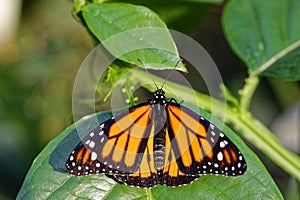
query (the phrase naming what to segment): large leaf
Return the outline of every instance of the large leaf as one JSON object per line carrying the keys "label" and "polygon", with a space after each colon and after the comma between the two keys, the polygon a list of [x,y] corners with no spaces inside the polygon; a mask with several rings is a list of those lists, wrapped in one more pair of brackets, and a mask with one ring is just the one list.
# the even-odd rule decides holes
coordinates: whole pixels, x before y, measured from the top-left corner
{"label": "large leaf", "polygon": [[[180,59],[176,46],[164,22],[152,11],[145,7],[127,4],[117,3],[108,4],[104,3],[102,4],[89,4],[82,8],[82,15],[89,29],[94,35],[114,57],[136,65],[141,65],[138,59],[142,61],[148,67],[159,69],[173,69],[174,67]],[[186,71],[185,67],[180,62],[176,68],[177,70]]]}
{"label": "large leaf", "polygon": [[[242,152],[246,160],[248,166],[245,174],[237,177],[230,177],[211,175],[202,176],[191,184],[175,188],[160,185],[150,189],[143,189],[134,187],[130,187],[116,182],[112,179],[102,174],[77,177],[68,174],[65,168],[65,161],[72,150],[80,141],[79,133],[82,136],[86,135],[96,126],[111,116],[111,112],[103,112],[96,115],[86,117],[69,127],[57,137],[50,142],[34,161],[30,169],[18,194],[17,199],[103,199],[178,199],[252,199],[282,199],[281,194],[270,176],[255,154],[242,142],[240,138],[227,127],[223,126],[222,130],[236,145]],[[217,127],[221,127],[223,123],[213,118]],[[206,112],[200,111],[201,114],[208,119],[212,119]],[[193,109],[198,111],[198,108],[188,106]]]}
{"label": "large leaf", "polygon": [[277,78],[292,80],[300,80],[300,25],[299,21],[300,17],[300,0],[274,0],[270,1],[252,0],[231,0],[226,5],[223,15],[223,26],[226,37],[229,43],[237,55],[245,62],[249,69],[251,75],[269,76]]}

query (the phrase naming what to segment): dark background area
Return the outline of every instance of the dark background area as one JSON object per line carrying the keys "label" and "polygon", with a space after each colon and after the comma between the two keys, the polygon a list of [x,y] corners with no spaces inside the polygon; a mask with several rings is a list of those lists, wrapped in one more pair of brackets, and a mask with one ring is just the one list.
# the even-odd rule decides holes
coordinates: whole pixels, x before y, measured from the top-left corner
{"label": "dark background area", "polygon": [[[73,122],[71,106],[73,81],[80,66],[84,59],[93,48],[94,43],[81,24],[76,21],[71,15],[72,2],[66,0],[62,1],[54,0],[50,1],[42,0],[28,0],[21,3],[19,9],[12,11],[16,16],[17,21],[7,19],[9,25],[15,27],[6,39],[0,43],[0,165],[1,169],[0,178],[0,199],[14,199],[29,168],[34,159],[47,143]],[[299,106],[300,86],[298,82],[287,82],[271,79],[263,79],[255,95],[251,105],[251,110],[257,118],[273,129],[285,146],[294,152],[299,152]],[[220,19],[223,6],[213,6],[203,5],[203,16],[197,20],[196,26],[185,30],[187,34],[199,42],[209,53],[218,66],[225,83],[237,98],[238,90],[244,85],[244,79],[247,75],[246,67],[234,54],[229,47],[222,32]],[[249,145],[259,156],[275,180],[285,197],[296,193],[297,185],[295,181],[272,162],[253,147]],[[188,75],[193,86],[201,91],[205,87],[196,83],[199,77],[195,77]],[[3,32],[11,29],[2,26],[0,30],[0,38]],[[169,28],[177,28],[172,23]]]}

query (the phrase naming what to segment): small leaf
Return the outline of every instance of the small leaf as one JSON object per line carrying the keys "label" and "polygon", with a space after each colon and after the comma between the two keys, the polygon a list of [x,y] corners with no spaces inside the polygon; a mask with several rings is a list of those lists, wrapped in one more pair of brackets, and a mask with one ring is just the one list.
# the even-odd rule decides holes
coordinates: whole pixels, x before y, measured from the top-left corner
{"label": "small leaf", "polygon": [[250,75],[268,76],[278,78],[290,80],[300,80],[300,24],[297,19],[300,19],[300,0],[294,0],[287,1],[277,0],[270,1],[250,0],[246,1],[240,0],[231,0],[226,5],[223,15],[223,26],[226,37],[233,50],[246,64],[249,69]]}
{"label": "small leaf", "polygon": [[[88,27],[95,36],[113,56],[121,60],[137,65],[141,65],[138,59],[142,61],[145,67],[156,69],[174,69],[175,65],[180,59],[176,46],[164,22],[152,11],[145,7],[118,3],[108,4],[102,3],[104,4],[89,4],[82,8],[82,13]],[[186,70],[182,63],[179,63],[176,67],[177,70],[186,71]]]}
{"label": "small leaf", "polygon": [[[236,177],[230,177],[211,175],[203,176],[188,185],[177,187],[168,187],[160,185],[150,189],[143,189],[134,187],[130,187],[116,182],[112,179],[102,174],[92,175],[80,177],[69,175],[65,167],[65,163],[69,155],[75,146],[79,143],[81,138],[87,134],[100,123],[111,117],[111,112],[104,112],[85,117],[69,127],[47,145],[34,161],[29,171],[17,196],[17,199],[121,199],[200,199],[264,199],[282,199],[281,194],[270,176],[256,155],[243,143],[239,137],[220,121],[212,117],[207,113],[200,110],[200,114],[208,119],[212,119],[217,127],[222,127],[223,132],[231,139],[242,152],[247,162],[247,170],[244,175]],[[188,105],[186,105],[195,111],[199,110],[198,108]]]}

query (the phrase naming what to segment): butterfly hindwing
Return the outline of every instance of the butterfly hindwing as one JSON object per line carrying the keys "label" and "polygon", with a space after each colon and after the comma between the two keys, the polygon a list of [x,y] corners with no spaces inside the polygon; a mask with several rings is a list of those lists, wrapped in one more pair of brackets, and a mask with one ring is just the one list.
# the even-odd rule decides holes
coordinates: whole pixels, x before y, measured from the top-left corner
{"label": "butterfly hindwing", "polygon": [[146,188],[152,187],[158,184],[158,173],[154,165],[154,154],[153,147],[154,139],[153,135],[151,135],[148,140],[148,142],[144,152],[139,166],[137,170],[133,173],[127,173],[119,174],[115,175],[116,178],[122,182],[126,183],[127,185],[131,185],[141,187],[148,187]]}
{"label": "butterfly hindwing", "polygon": [[165,167],[163,171],[162,177],[161,184],[169,186],[177,186],[187,184],[191,182],[195,179],[199,177],[201,175],[195,174],[191,175],[183,172],[182,171],[179,166],[180,164],[179,160],[178,160],[180,156],[175,156],[177,151],[176,150],[177,145],[174,145],[174,140],[171,139],[170,135],[172,135],[172,133],[170,133],[170,128],[168,128],[166,132],[166,148],[165,163]]}

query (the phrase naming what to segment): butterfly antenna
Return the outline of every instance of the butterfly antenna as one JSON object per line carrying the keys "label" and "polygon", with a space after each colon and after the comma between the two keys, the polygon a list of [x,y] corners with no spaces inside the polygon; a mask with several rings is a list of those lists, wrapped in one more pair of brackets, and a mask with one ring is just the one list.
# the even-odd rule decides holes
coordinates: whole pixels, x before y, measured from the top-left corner
{"label": "butterfly antenna", "polygon": [[147,69],[143,62],[139,59],[136,60],[141,63],[141,64],[144,68],[145,70],[149,75],[149,76],[156,87],[158,91],[158,87],[153,78],[152,78],[150,73]]}
{"label": "butterfly antenna", "polygon": [[172,74],[177,66],[182,60],[183,59],[179,59],[173,69],[169,74],[163,83],[161,88],[162,90],[165,84],[169,79]]}

